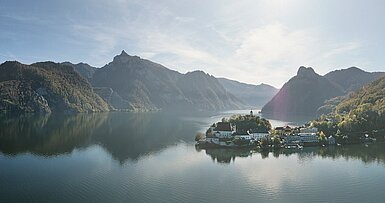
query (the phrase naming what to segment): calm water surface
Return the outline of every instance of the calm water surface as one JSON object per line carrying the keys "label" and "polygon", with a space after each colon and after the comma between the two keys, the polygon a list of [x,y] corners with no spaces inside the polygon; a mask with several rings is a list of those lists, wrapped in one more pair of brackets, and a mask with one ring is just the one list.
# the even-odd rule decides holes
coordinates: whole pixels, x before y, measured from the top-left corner
{"label": "calm water surface", "polygon": [[[225,112],[212,116],[184,116],[159,113],[148,113],[136,114],[128,113],[86,114],[59,116],[42,116],[0,117],[0,202],[261,202],[265,201],[288,202],[385,202],[385,143],[324,148],[306,148],[301,151],[286,151],[262,152],[246,150],[213,149],[207,150],[196,149],[194,145],[194,137],[197,132],[203,132],[207,126],[235,112]],[[274,125],[282,125],[289,122],[272,121]]]}

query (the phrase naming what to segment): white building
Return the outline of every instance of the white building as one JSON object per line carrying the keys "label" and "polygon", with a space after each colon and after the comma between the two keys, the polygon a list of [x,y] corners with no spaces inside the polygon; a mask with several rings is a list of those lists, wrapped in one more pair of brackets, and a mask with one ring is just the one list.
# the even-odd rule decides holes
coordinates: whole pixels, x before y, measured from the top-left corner
{"label": "white building", "polygon": [[314,127],[309,127],[307,128],[300,128],[300,133],[317,133],[318,132],[318,128]]}
{"label": "white building", "polygon": [[316,133],[298,133],[298,135],[303,143],[315,143],[319,142],[318,135],[317,137]]}
{"label": "white building", "polygon": [[215,137],[222,138],[231,138],[231,137],[235,131],[235,127],[231,126],[232,125],[228,122],[218,122],[216,126],[213,131],[215,136]]}
{"label": "white building", "polygon": [[319,142],[318,135],[317,137],[316,133],[298,133],[298,135],[292,136],[287,136],[285,139],[286,143],[290,144],[293,143],[317,143]]}
{"label": "white building", "polygon": [[252,136],[250,135],[236,135],[234,136],[236,139],[245,140],[251,140],[252,138]]}
{"label": "white building", "polygon": [[251,135],[253,139],[258,141],[264,139],[262,138],[267,138],[269,135],[269,133],[252,133]]}

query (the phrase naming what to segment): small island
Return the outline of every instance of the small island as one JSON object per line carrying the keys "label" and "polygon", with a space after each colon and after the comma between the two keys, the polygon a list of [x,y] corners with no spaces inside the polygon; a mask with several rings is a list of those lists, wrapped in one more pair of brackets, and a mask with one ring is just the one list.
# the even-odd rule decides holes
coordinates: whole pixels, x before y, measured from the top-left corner
{"label": "small island", "polygon": [[[350,138],[347,136],[340,136],[340,133],[327,135],[317,127],[319,123],[310,122],[301,126],[289,126],[289,125],[272,128],[271,124],[267,119],[254,115],[252,110],[249,115],[234,115],[229,118],[224,118],[219,122],[212,124],[207,130],[205,134],[201,133],[198,133],[195,138],[198,147],[203,148],[260,148],[264,149],[275,148],[298,149],[308,146],[323,146],[332,145],[351,144],[355,142],[349,142]],[[363,134],[358,140],[361,142],[374,142],[376,139],[367,134]]]}

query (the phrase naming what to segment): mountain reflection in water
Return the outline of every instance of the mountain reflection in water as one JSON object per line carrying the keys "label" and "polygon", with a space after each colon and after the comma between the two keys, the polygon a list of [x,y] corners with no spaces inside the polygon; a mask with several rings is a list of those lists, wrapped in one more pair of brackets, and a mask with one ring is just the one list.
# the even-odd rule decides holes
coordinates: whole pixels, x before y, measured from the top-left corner
{"label": "mountain reflection in water", "polygon": [[179,142],[192,142],[194,138],[195,133],[199,130],[197,122],[187,121],[180,116],[157,113],[107,113],[103,114],[87,114],[65,115],[26,115],[15,117],[10,116],[8,117],[3,116],[0,120],[0,152],[7,155],[16,155],[22,153],[30,153],[45,156],[49,156],[70,153],[75,149],[85,148],[91,145],[97,144],[101,146],[113,156],[113,158],[122,163],[129,159],[136,160],[141,156],[152,153]]}
{"label": "mountain reflection in water", "polygon": [[[0,150],[3,154],[12,156],[24,153],[29,153],[41,156],[54,156],[64,154],[69,154],[76,149],[83,149],[95,145],[100,145],[116,160],[122,164],[128,160],[137,161],[140,157],[159,152],[163,149],[185,142],[193,144],[195,134],[199,131],[203,131],[207,125],[213,121],[202,115],[186,116],[162,113],[127,113],[115,112],[117,113],[61,115],[26,115],[15,117],[2,115],[0,119]],[[239,158],[254,156],[259,156],[263,159],[270,157],[289,156],[295,154],[302,160],[311,160],[317,157],[329,157],[333,159],[341,158],[362,160],[365,164],[374,162],[385,163],[385,143],[375,143],[368,145],[356,145],[329,147],[321,147],[305,148],[301,150],[295,150],[281,149],[270,151],[243,149],[223,149],[219,148],[207,149],[196,148],[197,152],[205,152],[215,163],[226,164],[234,162]]]}
{"label": "mountain reflection in water", "polygon": [[285,150],[263,151],[247,149],[200,149],[194,147],[194,137],[197,132],[203,132],[210,125],[228,113],[213,116],[201,115],[175,115],[163,113],[130,113],[116,112],[103,114],[54,115],[25,115],[16,117],[6,116],[0,117],[0,202],[261,202],[265,201],[284,202],[382,202],[385,198],[383,194],[385,151],[385,143],[375,143],[368,145],[358,145],[305,148],[301,150]]}

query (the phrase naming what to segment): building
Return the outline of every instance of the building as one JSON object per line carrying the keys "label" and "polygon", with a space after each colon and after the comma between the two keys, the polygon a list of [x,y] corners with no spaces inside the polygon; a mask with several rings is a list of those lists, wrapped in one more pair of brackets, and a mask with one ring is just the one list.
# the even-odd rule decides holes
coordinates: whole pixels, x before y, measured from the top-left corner
{"label": "building", "polygon": [[287,144],[301,144],[302,142],[301,137],[296,135],[292,136],[288,136],[284,138],[284,142]]}
{"label": "building", "polygon": [[310,144],[319,143],[319,140],[317,135],[315,134],[317,133],[298,133],[298,134],[293,136],[289,136],[285,137],[285,142],[288,144]]}
{"label": "building", "polygon": [[274,130],[276,131],[274,132],[281,136],[288,135],[289,135],[293,132],[293,128],[291,128],[291,127],[287,125],[288,126],[280,127],[276,127]]}
{"label": "building", "polygon": [[222,138],[231,138],[231,137],[235,132],[235,126],[232,126],[231,123],[227,122],[218,122],[216,126],[213,131],[215,136],[215,137]]}
{"label": "building", "polygon": [[283,135],[284,133],[284,128],[282,127],[275,127],[274,130],[278,135]]}
{"label": "building", "polygon": [[252,138],[252,136],[248,134],[243,134],[241,135],[237,135],[233,136],[237,139],[246,140],[251,140]]}
{"label": "building", "polygon": [[318,135],[317,137],[316,133],[298,133],[298,135],[301,139],[302,143],[317,143],[319,142]]}
{"label": "building", "polygon": [[251,135],[254,140],[259,141],[263,139],[263,138],[267,138],[269,135],[269,133],[267,132],[263,133],[263,132],[259,133],[252,133]]}
{"label": "building", "polygon": [[284,133],[287,134],[291,134],[292,132],[292,128],[288,125],[284,127]]}
{"label": "building", "polygon": [[309,127],[307,128],[300,128],[300,133],[317,133],[318,132],[318,128],[314,127]]}

